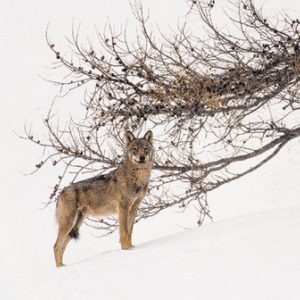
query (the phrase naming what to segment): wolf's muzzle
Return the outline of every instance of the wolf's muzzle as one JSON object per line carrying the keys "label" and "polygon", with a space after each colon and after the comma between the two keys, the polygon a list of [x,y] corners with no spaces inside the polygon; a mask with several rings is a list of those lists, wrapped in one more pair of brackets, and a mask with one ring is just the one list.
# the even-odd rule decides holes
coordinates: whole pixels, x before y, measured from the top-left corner
{"label": "wolf's muzzle", "polygon": [[144,156],[140,156],[139,155],[138,160],[134,160],[138,163],[141,164],[146,163],[146,161],[147,161],[145,156],[143,155]]}

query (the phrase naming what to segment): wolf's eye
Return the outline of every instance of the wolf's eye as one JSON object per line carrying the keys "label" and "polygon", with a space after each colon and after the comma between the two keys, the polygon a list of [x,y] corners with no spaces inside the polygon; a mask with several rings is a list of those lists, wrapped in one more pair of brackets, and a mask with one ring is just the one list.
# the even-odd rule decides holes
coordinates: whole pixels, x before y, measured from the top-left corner
{"label": "wolf's eye", "polygon": [[146,146],[144,149],[145,152],[148,152],[149,150],[148,146],[147,148]]}
{"label": "wolf's eye", "polygon": [[137,148],[133,148],[130,150],[134,153],[137,153],[138,151],[138,149]]}

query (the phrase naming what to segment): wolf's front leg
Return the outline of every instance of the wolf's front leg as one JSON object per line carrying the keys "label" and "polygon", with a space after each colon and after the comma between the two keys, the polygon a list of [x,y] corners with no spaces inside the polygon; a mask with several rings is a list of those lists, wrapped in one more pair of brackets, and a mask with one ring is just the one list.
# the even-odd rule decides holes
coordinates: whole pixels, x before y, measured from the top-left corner
{"label": "wolf's front leg", "polygon": [[120,203],[118,209],[118,218],[120,235],[120,239],[121,247],[123,250],[127,250],[131,248],[131,243],[129,235],[128,226],[128,214],[129,210],[127,206],[122,205],[122,203]]}
{"label": "wolf's front leg", "polygon": [[132,235],[134,223],[137,213],[137,212],[139,205],[140,202],[136,202],[131,208],[128,215],[128,233],[130,246],[131,248],[133,247],[132,242]]}

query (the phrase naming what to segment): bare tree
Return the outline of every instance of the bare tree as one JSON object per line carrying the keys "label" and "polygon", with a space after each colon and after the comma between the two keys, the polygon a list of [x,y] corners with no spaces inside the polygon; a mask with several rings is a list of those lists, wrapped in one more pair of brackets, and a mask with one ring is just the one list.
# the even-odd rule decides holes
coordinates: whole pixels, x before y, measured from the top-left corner
{"label": "bare tree", "polygon": [[[61,186],[70,183],[65,180],[67,174],[72,174],[72,182],[85,173],[99,174],[107,172],[122,161],[122,141],[125,130],[129,129],[138,133],[150,129],[154,131],[156,151],[155,162],[149,193],[140,209],[137,219],[148,218],[169,207],[176,206],[184,209],[192,202],[199,211],[199,226],[206,216],[210,216],[206,195],[210,191],[252,172],[274,157],[288,142],[300,135],[299,100],[300,59],[299,44],[299,19],[294,20],[283,14],[272,19],[266,19],[250,0],[236,1],[232,3],[234,9],[227,10],[233,30],[226,28],[219,29],[212,17],[214,2],[209,4],[198,1],[192,1],[186,19],[168,36],[161,32],[156,35],[147,28],[148,17],[139,3],[133,4],[133,12],[139,24],[140,31],[134,42],[127,35],[126,30],[117,33],[111,26],[104,34],[98,33],[99,43],[97,48],[90,43],[82,45],[79,39],[79,32],[74,30],[69,43],[72,50],[63,55],[47,36],[48,45],[57,58],[54,67],[67,71],[66,76],[56,82],[61,88],[62,94],[81,89],[83,96],[81,114],[77,119],[74,115],[63,127],[58,121],[60,102],[54,102],[44,123],[47,134],[43,140],[31,129],[26,129],[27,138],[44,149],[44,160],[36,165],[37,169],[45,165],[63,165],[62,173],[48,203],[53,202]],[[199,17],[205,29],[203,36],[193,34],[188,21],[190,15]],[[115,219],[90,220],[92,225],[113,232],[116,227]]]}

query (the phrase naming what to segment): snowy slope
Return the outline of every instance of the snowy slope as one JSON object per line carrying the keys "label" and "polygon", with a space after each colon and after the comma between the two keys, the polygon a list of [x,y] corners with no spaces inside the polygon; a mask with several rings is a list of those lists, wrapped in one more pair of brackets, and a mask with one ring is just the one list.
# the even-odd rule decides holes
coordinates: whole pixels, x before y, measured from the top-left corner
{"label": "snowy slope", "polygon": [[299,299],[300,291],[299,283],[300,273],[300,237],[300,205],[288,208],[272,210],[265,212],[247,215],[218,222],[195,229],[137,245],[135,249],[130,251],[120,251],[116,245],[114,250],[102,252],[90,258],[59,269],[55,268],[0,284],[0,291],[1,299],[43,299],[47,300],[78,299],[224,299]]}
{"label": "snowy slope", "polygon": [[[120,24],[131,18],[127,1],[95,0],[78,1],[56,0],[49,2],[34,0],[24,2],[3,0],[0,5],[1,54],[0,127],[1,148],[0,173],[1,179],[0,240],[0,300],[75,299],[214,299],[300,299],[300,198],[300,181],[299,177],[300,163],[300,141],[296,140],[287,145],[274,160],[248,176],[212,192],[208,197],[215,223],[208,223],[200,228],[195,228],[196,212],[191,211],[185,214],[169,211],[136,225],[133,238],[137,248],[131,251],[120,251],[117,234],[101,239],[93,237],[98,233],[86,227],[82,228],[81,239],[78,243],[72,242],[66,250],[65,259],[68,267],[55,269],[52,247],[55,241],[57,229],[54,218],[54,206],[41,210],[48,198],[57,175],[54,169],[44,169],[32,177],[21,174],[32,171],[42,153],[36,147],[19,139],[13,131],[21,132],[26,118],[28,124],[41,122],[57,90],[37,76],[51,74],[51,70],[42,69],[52,63],[53,57],[47,48],[44,38],[45,30],[49,22],[52,36],[58,40],[70,33],[73,20],[82,24],[83,34],[94,29],[94,25],[103,29],[109,15],[112,23]],[[168,6],[169,15],[165,16],[161,1],[152,0],[150,12],[156,22],[162,20],[165,27],[174,22],[184,10],[185,0],[165,0],[163,7]],[[271,13],[285,8],[288,13],[299,14],[300,8],[298,1],[266,0],[264,9]]]}

